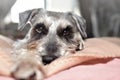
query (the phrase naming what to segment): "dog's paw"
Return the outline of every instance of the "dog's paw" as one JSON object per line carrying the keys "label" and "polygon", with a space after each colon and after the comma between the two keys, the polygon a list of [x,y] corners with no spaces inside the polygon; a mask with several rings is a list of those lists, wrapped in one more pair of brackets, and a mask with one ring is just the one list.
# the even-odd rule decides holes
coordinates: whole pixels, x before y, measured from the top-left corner
{"label": "dog's paw", "polygon": [[24,59],[20,61],[17,61],[20,63],[16,63],[14,67],[11,72],[11,76],[17,80],[43,80],[44,76],[45,78],[45,73],[42,65],[37,63],[37,61],[33,59],[32,60],[28,59]]}

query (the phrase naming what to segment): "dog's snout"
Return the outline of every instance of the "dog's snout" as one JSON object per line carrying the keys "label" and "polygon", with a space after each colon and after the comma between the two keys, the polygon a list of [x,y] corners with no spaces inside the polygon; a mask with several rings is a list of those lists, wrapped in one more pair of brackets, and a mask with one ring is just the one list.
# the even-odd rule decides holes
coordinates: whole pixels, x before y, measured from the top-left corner
{"label": "dog's snout", "polygon": [[56,43],[50,43],[46,46],[46,50],[47,54],[53,54],[57,52],[58,48],[57,49],[58,45],[57,47]]}
{"label": "dog's snout", "polygon": [[57,58],[59,58],[57,56],[53,56],[45,55],[46,56],[42,56],[42,61],[44,64],[45,65],[50,63]]}

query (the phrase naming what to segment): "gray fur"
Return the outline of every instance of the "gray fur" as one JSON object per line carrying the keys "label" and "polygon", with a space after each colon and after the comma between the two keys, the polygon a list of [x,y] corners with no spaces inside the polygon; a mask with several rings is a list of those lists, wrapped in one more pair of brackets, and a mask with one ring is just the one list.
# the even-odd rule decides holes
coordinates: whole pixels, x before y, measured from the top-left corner
{"label": "gray fur", "polygon": [[[57,58],[61,56],[65,56],[71,54],[72,54],[71,51],[75,51],[82,50],[84,47],[84,43],[83,39],[87,37],[86,32],[85,20],[81,17],[80,17],[73,13],[69,12],[64,13],[60,12],[56,12],[48,11],[41,9],[32,9],[34,10],[30,10],[20,13],[20,18],[19,29],[24,29],[25,26],[26,28],[26,24],[30,24],[31,27],[26,36],[22,41],[20,44],[22,45],[20,46],[19,44],[19,48],[15,48],[17,49],[16,53],[17,51],[19,54],[18,56],[22,54],[22,57],[24,54],[24,57],[29,54],[32,53],[32,55],[31,60],[37,56],[38,59],[38,56],[40,61],[36,61],[36,62],[45,63],[43,62],[49,63]],[[16,77],[15,74],[17,74],[17,71],[13,71],[12,73],[14,73],[14,77]],[[20,68],[18,71],[22,69],[23,71],[23,68]],[[26,60],[26,64],[27,66],[27,61],[29,60]],[[24,60],[21,60],[21,64],[22,62]],[[33,64],[38,64],[39,63],[35,63]],[[19,64],[16,65],[19,67]],[[28,80],[28,78],[24,79],[27,80]],[[36,74],[34,77],[37,76]],[[31,64],[33,62],[32,60]],[[32,69],[31,66],[30,68]],[[35,72],[37,75],[36,71]],[[34,66],[36,65],[32,65]],[[31,72],[30,74],[32,74]],[[36,78],[35,80],[37,80]],[[23,42],[25,43],[22,43]],[[29,66],[29,63],[28,64]]]}

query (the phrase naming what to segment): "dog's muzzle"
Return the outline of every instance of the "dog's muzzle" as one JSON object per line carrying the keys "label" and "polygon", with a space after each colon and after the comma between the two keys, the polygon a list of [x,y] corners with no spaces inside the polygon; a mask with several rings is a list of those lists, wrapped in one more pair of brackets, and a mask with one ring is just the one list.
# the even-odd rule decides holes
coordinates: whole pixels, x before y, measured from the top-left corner
{"label": "dog's muzzle", "polygon": [[[58,58],[57,54],[59,50],[59,48],[56,44],[58,43],[55,42],[50,42],[46,43],[44,48],[45,48],[46,55],[42,56],[42,62],[45,64],[49,64],[50,63],[57,58]],[[53,40],[52,39],[52,41],[53,41]]]}

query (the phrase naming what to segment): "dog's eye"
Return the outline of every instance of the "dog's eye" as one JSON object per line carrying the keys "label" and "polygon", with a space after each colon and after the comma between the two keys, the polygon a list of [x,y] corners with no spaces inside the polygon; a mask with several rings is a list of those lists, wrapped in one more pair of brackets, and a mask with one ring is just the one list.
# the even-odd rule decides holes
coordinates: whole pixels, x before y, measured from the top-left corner
{"label": "dog's eye", "polygon": [[74,37],[73,36],[73,32],[72,27],[68,25],[66,28],[60,30],[58,33],[59,36],[67,39],[70,38]]}
{"label": "dog's eye", "polygon": [[72,32],[70,27],[68,25],[67,28],[63,29],[63,36],[69,36],[71,33]]}
{"label": "dog's eye", "polygon": [[38,24],[34,27],[32,35],[34,36],[32,37],[37,36],[39,38],[44,37],[42,36],[47,35],[48,31],[48,30],[44,24],[43,23],[39,23],[41,24]]}
{"label": "dog's eye", "polygon": [[41,33],[42,33],[44,26],[45,28],[44,24],[37,24],[35,27],[36,32]]}
{"label": "dog's eye", "polygon": [[31,41],[40,39],[46,35],[48,34],[48,28],[42,23],[35,25],[31,32]]}
{"label": "dog's eye", "polygon": [[35,31],[40,34],[47,34],[48,30],[46,28],[44,24],[37,24],[35,27]]}
{"label": "dog's eye", "polygon": [[39,28],[36,28],[36,32],[41,33],[42,33],[43,27],[40,26]]}

